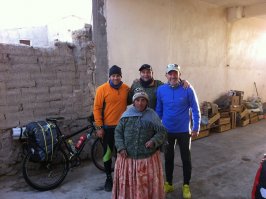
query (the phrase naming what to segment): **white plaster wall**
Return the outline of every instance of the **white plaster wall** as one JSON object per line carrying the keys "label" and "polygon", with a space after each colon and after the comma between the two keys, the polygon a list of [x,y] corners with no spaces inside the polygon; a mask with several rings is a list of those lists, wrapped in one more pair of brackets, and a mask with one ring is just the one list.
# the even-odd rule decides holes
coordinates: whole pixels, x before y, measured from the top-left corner
{"label": "white plaster wall", "polygon": [[229,38],[228,49],[228,81],[232,83],[237,89],[245,91],[247,97],[258,96],[255,88],[254,81],[256,84],[258,93],[264,103],[266,100],[266,85],[265,80],[266,74],[265,70],[266,64],[266,21],[258,18],[245,18],[234,22],[228,25]]}
{"label": "white plaster wall", "polygon": [[[253,20],[249,21],[236,22],[233,24],[229,24],[226,19],[226,10],[197,0],[107,0],[106,5],[107,31],[108,47],[108,57],[110,65],[116,64],[122,67],[123,71],[123,81],[131,86],[132,81],[139,76],[138,67],[144,63],[148,63],[153,66],[155,74],[154,77],[165,81],[165,68],[168,63],[176,63],[181,65],[182,69],[182,77],[190,81],[196,90],[200,101],[212,101],[222,94],[231,89],[241,90],[245,91],[245,97],[249,96],[254,94],[254,78],[255,76],[260,96],[266,100],[266,93],[263,89],[262,83],[265,72],[262,71],[264,60],[262,53],[259,59],[254,57],[257,51],[254,42],[254,37],[263,34],[265,25],[258,21],[253,26]],[[243,66],[252,63],[252,72]],[[242,43],[237,42],[239,38],[242,38]],[[247,56],[248,54],[249,58],[242,59]]]}
{"label": "white plaster wall", "polygon": [[19,40],[30,40],[31,44],[31,46],[35,46],[39,47],[48,46],[49,42],[48,41],[48,33],[47,26],[39,26],[37,27],[32,27],[16,28],[1,30],[0,31],[0,43],[13,44],[20,44]]}
{"label": "white plaster wall", "polygon": [[31,46],[38,47],[49,47],[54,46],[55,41],[68,42],[72,42],[72,32],[76,30],[82,29],[85,25],[87,20],[77,16],[71,15],[54,21],[44,26],[27,27],[7,29],[0,29],[0,43],[11,44],[20,44],[18,40],[30,40]]}

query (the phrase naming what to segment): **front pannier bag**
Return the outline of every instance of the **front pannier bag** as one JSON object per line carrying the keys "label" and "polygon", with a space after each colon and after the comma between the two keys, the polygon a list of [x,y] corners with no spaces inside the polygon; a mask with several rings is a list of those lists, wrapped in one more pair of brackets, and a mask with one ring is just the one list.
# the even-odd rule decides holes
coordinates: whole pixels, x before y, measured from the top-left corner
{"label": "front pannier bag", "polygon": [[24,133],[24,134],[28,139],[28,143],[32,151],[37,159],[42,161],[44,160],[48,160],[48,158],[52,158],[54,147],[57,142],[57,132],[56,127],[53,123],[44,121],[39,121],[37,122],[32,122],[26,125],[26,129]]}

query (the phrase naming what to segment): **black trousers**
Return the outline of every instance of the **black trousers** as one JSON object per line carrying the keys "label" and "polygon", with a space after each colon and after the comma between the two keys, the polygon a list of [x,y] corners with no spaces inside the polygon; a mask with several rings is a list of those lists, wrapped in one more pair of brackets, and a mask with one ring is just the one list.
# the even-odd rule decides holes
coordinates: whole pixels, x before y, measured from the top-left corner
{"label": "black trousers", "polygon": [[[104,163],[105,171],[107,175],[111,175],[112,171],[112,154],[114,147],[114,132],[115,128],[104,128],[105,134],[103,140],[103,147],[104,151],[103,155]],[[111,152],[111,154],[109,155],[107,154]],[[108,151],[109,150],[111,151]]]}
{"label": "black trousers", "polygon": [[167,150],[165,154],[165,167],[166,181],[171,184],[172,184],[173,180],[174,160],[175,151],[174,150],[177,142],[179,146],[181,158],[183,166],[183,180],[184,184],[189,184],[191,177],[192,166],[191,161],[191,155],[190,151],[191,141],[191,137],[189,133],[168,133],[168,140],[169,144],[167,148]]}

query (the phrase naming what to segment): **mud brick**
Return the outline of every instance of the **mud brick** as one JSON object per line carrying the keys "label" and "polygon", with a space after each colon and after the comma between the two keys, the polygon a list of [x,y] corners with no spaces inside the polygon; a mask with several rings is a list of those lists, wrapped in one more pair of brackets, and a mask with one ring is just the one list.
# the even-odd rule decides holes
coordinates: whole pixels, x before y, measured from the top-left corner
{"label": "mud brick", "polygon": [[36,86],[36,82],[32,80],[22,79],[24,80],[17,81],[7,82],[6,86],[8,89],[15,88],[25,88],[34,87]]}
{"label": "mud brick", "polygon": [[37,73],[36,72],[40,73],[40,66],[36,64],[23,64],[17,63],[19,64],[15,64],[11,65],[10,70],[10,72],[14,73],[23,72],[27,72],[32,74],[33,72]]}
{"label": "mud brick", "polygon": [[24,56],[18,55],[20,56],[14,55],[10,55],[10,59],[12,64],[37,64],[37,57],[35,56]]}
{"label": "mud brick", "polygon": [[35,79],[39,80],[37,79],[53,80],[57,78],[57,74],[54,72],[47,72],[45,73],[32,73],[31,75],[31,79]]}
{"label": "mud brick", "polygon": [[48,80],[44,79],[37,79],[35,80],[36,82],[36,86],[39,87],[47,87],[56,86],[60,86],[61,84],[59,79]]}
{"label": "mud brick", "polygon": [[35,87],[33,88],[24,88],[20,89],[22,90],[22,95],[33,95],[35,96],[41,94],[47,94],[48,96],[49,92],[49,88],[47,87]]}

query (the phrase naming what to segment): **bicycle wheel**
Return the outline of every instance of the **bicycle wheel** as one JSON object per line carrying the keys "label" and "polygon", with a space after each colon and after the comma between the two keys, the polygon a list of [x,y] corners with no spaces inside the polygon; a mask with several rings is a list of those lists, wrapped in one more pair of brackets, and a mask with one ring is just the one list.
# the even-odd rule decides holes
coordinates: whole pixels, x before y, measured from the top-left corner
{"label": "bicycle wheel", "polygon": [[66,176],[68,172],[69,164],[68,159],[66,153],[62,150],[58,149],[60,150],[55,150],[53,154],[52,159],[48,161],[39,161],[34,154],[35,153],[30,152],[28,153],[23,162],[23,176],[26,182],[32,187],[37,190],[41,191],[45,191],[53,189],[57,187],[63,181]]}
{"label": "bicycle wheel", "polygon": [[[98,169],[102,171],[105,171],[103,159],[103,145],[101,139],[99,139],[99,138],[95,140],[92,146],[91,151],[91,157],[93,162]],[[112,171],[114,171],[114,167],[116,158],[115,150],[113,150],[112,159]]]}

